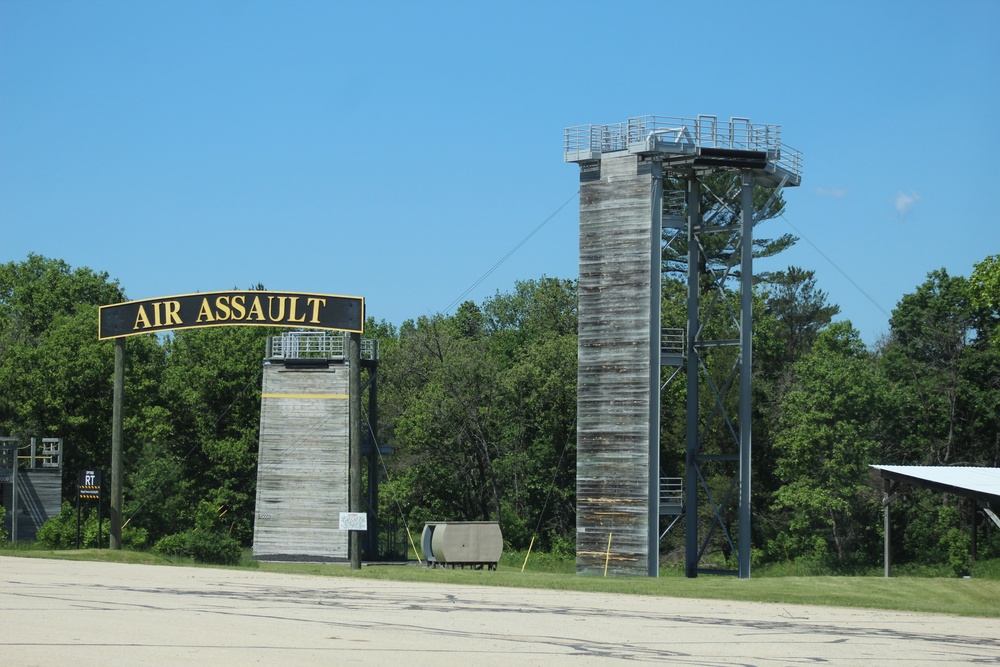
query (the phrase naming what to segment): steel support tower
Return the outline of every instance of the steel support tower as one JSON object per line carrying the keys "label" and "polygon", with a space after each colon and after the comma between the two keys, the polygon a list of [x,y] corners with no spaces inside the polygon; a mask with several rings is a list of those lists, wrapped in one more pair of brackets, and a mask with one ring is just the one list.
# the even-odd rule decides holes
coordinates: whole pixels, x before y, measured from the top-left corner
{"label": "steel support tower", "polygon": [[[750,577],[752,298],[753,228],[769,205],[754,210],[754,187],[770,188],[772,200],[783,187],[800,185],[801,154],[781,143],[779,126],[755,124],[741,117],[720,123],[714,115],[689,119],[645,115],[614,124],[577,126],[565,129],[564,161],[578,163],[581,175],[577,505],[577,572],[657,576],[660,533],[659,406],[663,365],[684,367],[687,379],[685,491],[683,509],[686,531],[686,575],[722,572],[698,567],[718,529],[736,560],[739,577]],[[687,251],[687,322],[682,355],[675,355],[666,342],[674,336],[661,334],[660,312],[661,238],[669,245],[683,238]],[[727,257],[710,256],[711,236],[722,233],[736,239]],[[713,181],[728,184],[722,193],[703,187],[703,180],[721,171],[732,175]],[[738,531],[734,541],[731,510],[735,503]],[[710,518],[704,537],[699,534],[699,522]],[[738,394],[735,409],[729,396],[735,385]]]}

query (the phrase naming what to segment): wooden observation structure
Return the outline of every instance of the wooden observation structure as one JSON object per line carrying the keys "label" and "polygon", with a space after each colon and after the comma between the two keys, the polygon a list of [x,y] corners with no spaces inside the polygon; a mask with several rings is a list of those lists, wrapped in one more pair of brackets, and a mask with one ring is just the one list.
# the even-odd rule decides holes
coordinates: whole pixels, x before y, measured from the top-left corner
{"label": "wooden observation structure", "polygon": [[38,531],[47,520],[58,515],[61,509],[62,491],[63,440],[59,438],[31,438],[22,445],[21,440],[15,437],[0,437],[0,506],[6,509],[4,520],[0,527],[7,532],[10,540],[14,542],[34,540]]}
{"label": "wooden observation structure", "polygon": [[[361,340],[360,365],[370,371],[367,386],[354,388],[358,395],[352,396],[347,335],[341,332],[293,331],[269,338],[263,373],[253,555],[261,560],[345,561],[353,557],[349,531],[339,528],[340,513],[352,511],[352,485],[360,498],[361,478],[351,479],[351,403],[360,406],[360,392],[369,389],[368,423],[358,422],[362,431],[375,433],[377,349],[375,340]],[[382,452],[372,446],[371,438],[359,437],[370,445],[359,453],[368,459],[369,485],[365,504],[368,527],[363,548],[369,560],[377,556],[379,457]]]}

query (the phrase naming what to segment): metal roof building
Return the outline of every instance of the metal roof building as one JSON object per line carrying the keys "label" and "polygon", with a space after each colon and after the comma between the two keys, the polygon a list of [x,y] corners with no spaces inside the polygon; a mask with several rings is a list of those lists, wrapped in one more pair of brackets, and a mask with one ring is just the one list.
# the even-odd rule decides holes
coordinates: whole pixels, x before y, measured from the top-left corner
{"label": "metal roof building", "polygon": [[974,498],[983,502],[1000,502],[1000,468],[933,466],[891,466],[873,465],[872,467],[880,471],[882,478],[969,498]]}
{"label": "metal roof building", "polygon": [[[940,493],[946,493],[969,499],[973,502],[1000,528],[1000,518],[990,509],[989,504],[994,503],[1000,506],[1000,468],[945,466],[900,466],[872,465],[871,467],[878,471],[884,482],[883,506],[884,510],[884,564],[885,576],[889,577],[890,561],[890,539],[889,506],[899,495],[898,488],[902,484],[922,488],[927,488]],[[975,558],[977,528],[975,518],[978,514],[974,513],[972,532],[972,551]]]}

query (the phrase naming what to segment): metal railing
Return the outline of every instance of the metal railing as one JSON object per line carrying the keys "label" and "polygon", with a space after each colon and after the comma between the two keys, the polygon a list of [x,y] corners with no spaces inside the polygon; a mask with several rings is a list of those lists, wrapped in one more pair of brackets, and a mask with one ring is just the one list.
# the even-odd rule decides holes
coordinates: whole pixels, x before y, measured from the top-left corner
{"label": "metal railing", "polygon": [[683,505],[683,478],[675,477],[660,477],[660,505],[673,505],[678,506]]}
{"label": "metal railing", "polygon": [[41,438],[40,449],[38,439],[32,436],[26,444],[20,444],[21,440],[15,437],[0,437],[0,469],[11,469],[16,458],[18,468],[31,470],[41,468],[60,468],[62,463],[63,438]]}
{"label": "metal railing", "polygon": [[650,147],[654,144],[663,147],[671,145],[757,151],[767,153],[769,162],[797,176],[801,176],[802,153],[782,143],[779,124],[752,124],[749,119],[736,117],[720,122],[716,116],[700,115],[694,119],[688,118],[648,115],[631,118],[621,123],[580,125],[566,128],[564,132],[564,160],[568,162],[599,158],[601,153]]}
{"label": "metal railing", "polygon": [[663,193],[663,198],[662,215],[666,218],[686,218],[687,214],[687,201],[686,192],[682,190],[665,190]]}
{"label": "metal railing", "polygon": [[16,463],[19,466],[18,452],[19,448],[19,439],[12,437],[0,437],[0,483],[10,483],[11,479],[10,474]]}
{"label": "metal railing", "polygon": [[665,328],[661,330],[661,353],[666,354],[683,355],[685,352],[685,330],[682,328]]}
{"label": "metal railing", "polygon": [[778,143],[778,157],[775,161],[776,164],[786,171],[797,176],[801,176],[802,170],[802,152],[793,148],[783,143]]}
{"label": "metal railing", "polygon": [[[335,331],[292,331],[268,338],[266,357],[272,359],[345,359],[347,352],[347,333]],[[377,339],[361,339],[361,359],[366,360],[378,360]]]}

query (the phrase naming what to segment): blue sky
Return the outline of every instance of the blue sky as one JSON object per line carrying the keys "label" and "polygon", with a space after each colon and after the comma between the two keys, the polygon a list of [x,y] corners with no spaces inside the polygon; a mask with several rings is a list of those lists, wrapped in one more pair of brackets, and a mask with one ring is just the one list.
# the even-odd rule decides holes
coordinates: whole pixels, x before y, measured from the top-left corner
{"label": "blue sky", "polygon": [[[0,0],[0,262],[22,261],[30,251],[111,274],[133,299],[264,285],[269,289],[365,296],[370,315],[394,323],[443,311],[578,191],[578,167],[561,161],[563,129],[571,125],[618,122],[639,115],[743,117],[781,125],[783,141],[804,152],[803,186],[786,190],[786,219],[761,224],[759,236],[799,231],[805,239],[763,269],[796,264],[816,271],[819,286],[872,344],[887,327],[886,312],[937,268],[968,276],[974,263],[1000,250],[995,188],[1000,129],[1000,2],[352,2],[71,2]],[[465,297],[478,302],[524,278],[576,277],[578,206],[573,200]]]}

